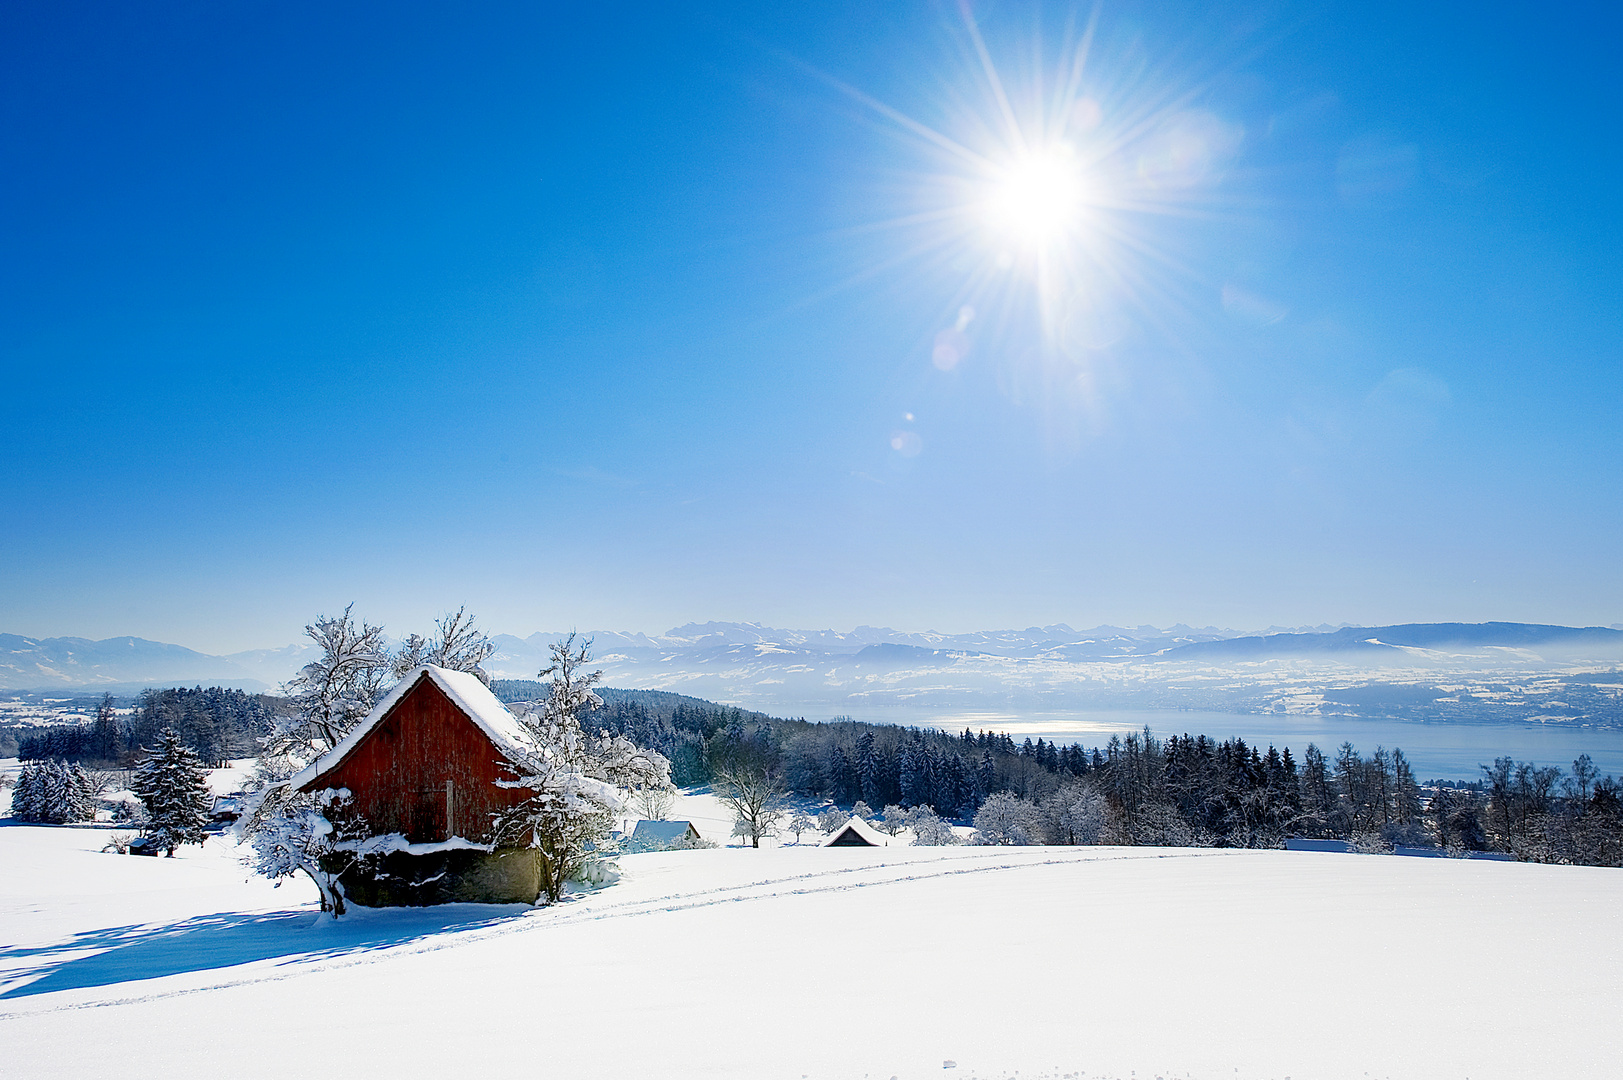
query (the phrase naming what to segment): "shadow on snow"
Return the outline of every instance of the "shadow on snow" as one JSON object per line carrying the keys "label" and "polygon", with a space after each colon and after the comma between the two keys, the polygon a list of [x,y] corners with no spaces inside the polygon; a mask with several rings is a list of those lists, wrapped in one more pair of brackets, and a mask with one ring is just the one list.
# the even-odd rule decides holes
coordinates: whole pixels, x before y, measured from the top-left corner
{"label": "shadow on snow", "polygon": [[285,911],[254,914],[222,913],[199,916],[168,925],[133,925],[89,931],[44,947],[0,947],[0,962],[24,960],[25,964],[4,974],[4,980],[33,979],[0,993],[1,1000],[213,970],[259,961],[281,960],[283,965],[300,965],[392,947],[506,921],[534,909],[527,906],[457,904],[436,907],[371,910],[357,909],[337,921],[309,911]]}

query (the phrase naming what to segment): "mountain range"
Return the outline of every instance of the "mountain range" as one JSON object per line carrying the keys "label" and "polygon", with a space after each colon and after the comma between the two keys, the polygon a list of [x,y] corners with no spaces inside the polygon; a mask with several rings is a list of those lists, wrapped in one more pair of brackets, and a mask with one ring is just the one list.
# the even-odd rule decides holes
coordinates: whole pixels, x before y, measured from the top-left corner
{"label": "mountain range", "polygon": [[[1243,664],[1295,659],[1381,665],[1526,664],[1623,661],[1623,629],[1514,623],[1440,623],[1371,627],[1272,627],[1259,634],[1209,627],[1100,626],[1081,631],[1064,624],[962,634],[916,633],[864,626],[848,632],[772,628],[753,623],[709,622],[680,626],[660,635],[606,631],[589,632],[595,659],[619,684],[721,694],[724,701],[761,696],[740,688],[819,684],[832,690],[845,684],[893,680],[897,672],[975,672],[991,678],[1018,672],[1096,669],[1107,682],[1113,666]],[[144,686],[209,683],[263,691],[276,689],[315,655],[310,643],[218,655],[130,636],[94,641],[72,637],[39,639],[0,633],[0,689],[130,691]],[[492,635],[497,650],[486,666],[498,678],[534,679],[562,634],[539,632],[526,636]]]}

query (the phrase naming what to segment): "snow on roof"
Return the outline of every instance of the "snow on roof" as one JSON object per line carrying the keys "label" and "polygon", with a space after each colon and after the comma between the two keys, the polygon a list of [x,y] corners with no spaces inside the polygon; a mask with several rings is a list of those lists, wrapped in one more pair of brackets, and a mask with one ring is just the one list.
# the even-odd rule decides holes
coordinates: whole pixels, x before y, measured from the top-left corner
{"label": "snow on roof", "polygon": [[833,846],[837,840],[848,832],[853,833],[872,846],[889,846],[894,838],[879,832],[860,817],[853,816],[847,823],[829,836],[822,846]]}
{"label": "snow on roof", "polygon": [[289,781],[291,787],[296,790],[305,786],[340,764],[359,744],[382,718],[424,678],[429,679],[482,730],[495,746],[505,754],[516,757],[523,755],[526,742],[521,726],[512,714],[476,675],[429,665],[424,665],[409,671],[351,732]]}
{"label": "snow on roof", "polygon": [[632,840],[636,842],[649,841],[668,842],[680,840],[690,832],[697,836],[697,831],[691,822],[685,820],[675,821],[657,821],[644,819],[637,822],[632,833]]}

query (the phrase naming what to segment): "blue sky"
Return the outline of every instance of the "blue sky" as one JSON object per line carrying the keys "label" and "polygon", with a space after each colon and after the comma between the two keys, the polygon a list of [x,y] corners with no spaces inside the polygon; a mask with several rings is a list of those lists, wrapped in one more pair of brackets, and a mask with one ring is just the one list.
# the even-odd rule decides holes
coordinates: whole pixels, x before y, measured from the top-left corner
{"label": "blue sky", "polygon": [[1619,415],[1623,297],[1615,12],[1527,5],[972,5],[793,5],[504,6],[199,4],[104,9],[14,2],[0,16],[0,507],[0,630],[40,636],[137,634],[216,652],[289,642],[313,616],[348,604],[401,634],[462,603],[504,632],[591,626],[655,632],[693,619],[955,631],[1056,622],[1231,625],[1503,619],[1587,624],[1623,621]]}

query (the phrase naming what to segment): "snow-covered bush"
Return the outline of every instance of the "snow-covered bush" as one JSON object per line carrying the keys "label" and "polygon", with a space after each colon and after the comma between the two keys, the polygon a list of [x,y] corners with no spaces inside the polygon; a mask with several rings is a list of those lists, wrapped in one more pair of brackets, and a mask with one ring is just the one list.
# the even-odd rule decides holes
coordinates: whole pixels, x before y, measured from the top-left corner
{"label": "snow-covered bush", "polygon": [[141,800],[148,819],[144,834],[171,857],[180,845],[203,842],[212,800],[206,784],[206,770],[197,754],[188,747],[173,728],[165,727],[158,733],[156,746],[146,750],[135,771],[132,789]]}
{"label": "snow-covered bush", "polygon": [[1393,850],[1393,844],[1382,837],[1379,831],[1353,833],[1348,839],[1354,851],[1366,854],[1391,854]]}
{"label": "snow-covered bush", "polygon": [[135,834],[123,832],[114,832],[109,834],[108,839],[101,850],[105,853],[128,854],[130,844]]}
{"label": "snow-covered bush", "polygon": [[611,861],[601,858],[593,858],[585,861],[570,881],[593,889],[616,883],[620,876],[619,867]]}

